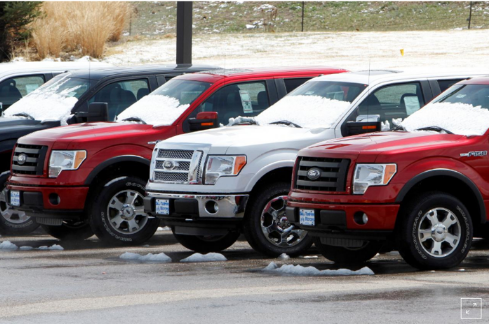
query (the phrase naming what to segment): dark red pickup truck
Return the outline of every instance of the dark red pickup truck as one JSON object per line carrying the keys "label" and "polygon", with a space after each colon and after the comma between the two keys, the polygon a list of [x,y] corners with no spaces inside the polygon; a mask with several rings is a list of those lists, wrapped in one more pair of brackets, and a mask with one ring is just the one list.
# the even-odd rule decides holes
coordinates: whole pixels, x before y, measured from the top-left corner
{"label": "dark red pickup truck", "polygon": [[23,211],[40,223],[49,234],[60,239],[84,239],[95,233],[101,240],[109,242],[138,244],[147,240],[155,233],[160,221],[156,218],[150,217],[144,212],[143,199],[148,178],[151,155],[156,142],[179,134],[217,127],[221,124],[227,124],[230,117],[257,115],[305,81],[321,74],[341,73],[345,70],[328,67],[313,67],[309,68],[285,68],[226,70],[183,75],[174,78],[118,115],[117,123],[86,123],[40,131],[20,138],[14,150],[11,174],[4,196],[13,210]]}
{"label": "dark red pickup truck", "polygon": [[443,93],[425,107],[401,122],[401,131],[376,133],[331,140],[313,145],[299,152],[294,173],[287,211],[287,218],[315,238],[316,246],[326,258],[339,263],[357,263],[367,261],[377,254],[383,246],[397,249],[408,264],[421,269],[442,269],[456,266],[467,256],[473,237],[488,237],[489,203],[489,133],[488,129],[489,113],[489,78],[481,78],[460,82]]}

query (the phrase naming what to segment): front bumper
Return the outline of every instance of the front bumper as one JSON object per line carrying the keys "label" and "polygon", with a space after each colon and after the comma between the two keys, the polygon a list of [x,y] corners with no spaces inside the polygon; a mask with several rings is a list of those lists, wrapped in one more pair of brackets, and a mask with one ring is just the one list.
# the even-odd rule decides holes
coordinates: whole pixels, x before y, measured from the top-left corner
{"label": "front bumper", "polygon": [[[165,193],[147,192],[147,196],[144,199],[144,209],[146,213],[159,218],[168,226],[174,227],[175,233],[179,234],[194,235],[221,235],[226,233],[231,230],[238,230],[241,225],[249,195],[245,194],[228,195],[200,194]],[[164,215],[156,213],[156,199],[163,199],[169,201],[169,215]],[[215,213],[209,211],[214,203],[218,208]]]}
{"label": "front bumper", "polygon": [[[378,240],[387,239],[393,232],[400,205],[396,204],[327,204],[294,202],[288,202],[288,206],[286,210],[287,217],[289,221],[304,230],[308,231],[311,236],[349,239],[370,240]],[[300,225],[299,214],[299,209],[305,209],[314,210],[315,218],[315,226]],[[368,219],[367,223],[363,225],[356,222],[356,214],[366,213]]]}
{"label": "front bumper", "polygon": [[[5,196],[7,203],[12,210],[24,211],[30,216],[37,218],[51,218],[67,220],[79,220],[83,218],[84,212],[84,208],[89,188],[87,187],[37,187],[8,184],[5,192]],[[18,191],[20,198],[20,206],[13,206],[10,199],[12,191]]]}

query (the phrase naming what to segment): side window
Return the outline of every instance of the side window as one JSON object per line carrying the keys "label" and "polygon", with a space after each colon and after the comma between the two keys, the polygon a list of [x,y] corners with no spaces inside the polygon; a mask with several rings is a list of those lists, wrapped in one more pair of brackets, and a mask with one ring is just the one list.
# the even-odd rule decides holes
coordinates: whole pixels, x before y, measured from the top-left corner
{"label": "side window", "polygon": [[387,86],[380,88],[369,95],[358,107],[357,115],[357,120],[364,120],[364,115],[379,115],[382,123],[389,124],[390,127],[393,127],[393,119],[404,119],[421,108],[424,104],[421,86],[419,82],[414,82],[412,83],[406,83]]}
{"label": "side window", "polygon": [[198,107],[198,112],[213,111],[218,112],[219,122],[224,125],[228,124],[230,118],[234,118],[240,116],[248,116],[252,117],[257,115],[270,106],[265,82],[261,81],[259,82],[255,82],[241,83],[229,85],[222,88],[217,91]]}
{"label": "side window", "polygon": [[147,79],[140,79],[138,80],[131,80],[112,83],[99,90],[89,101],[89,103],[96,102],[108,102],[109,121],[113,121],[117,115],[149,93],[149,87]]}
{"label": "side window", "polygon": [[309,80],[311,79],[309,78],[296,78],[294,79],[284,79],[284,81],[287,93],[291,93],[290,92]]}
{"label": "side window", "polygon": [[32,75],[30,76],[25,76],[13,78],[8,79],[0,83],[0,102],[2,102],[3,108],[7,108],[11,105],[39,87],[46,82],[43,75]]}
{"label": "side window", "polygon": [[463,79],[453,79],[451,80],[438,80],[438,84],[442,93],[444,91],[446,90],[451,86],[456,83],[462,80]]}

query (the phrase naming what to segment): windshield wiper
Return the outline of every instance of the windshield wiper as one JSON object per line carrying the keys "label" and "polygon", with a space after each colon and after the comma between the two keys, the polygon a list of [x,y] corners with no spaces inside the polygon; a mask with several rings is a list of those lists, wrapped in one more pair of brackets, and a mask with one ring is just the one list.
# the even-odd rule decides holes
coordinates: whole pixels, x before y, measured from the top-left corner
{"label": "windshield wiper", "polygon": [[121,121],[139,122],[143,124],[146,124],[146,122],[140,118],[138,117],[128,117],[130,118],[126,118]]}
{"label": "windshield wiper", "polygon": [[450,131],[439,126],[427,126],[429,127],[425,127],[417,129],[415,130],[429,130],[439,132],[443,131],[447,133],[448,134],[454,134],[454,133]]}
{"label": "windshield wiper", "polygon": [[32,116],[26,113],[19,113],[11,115],[14,116],[25,117],[31,120],[35,120],[36,119]]}
{"label": "windshield wiper", "polygon": [[293,126],[297,128],[303,128],[297,124],[287,120],[283,120],[279,121],[272,122],[269,124],[281,124],[291,126]]}

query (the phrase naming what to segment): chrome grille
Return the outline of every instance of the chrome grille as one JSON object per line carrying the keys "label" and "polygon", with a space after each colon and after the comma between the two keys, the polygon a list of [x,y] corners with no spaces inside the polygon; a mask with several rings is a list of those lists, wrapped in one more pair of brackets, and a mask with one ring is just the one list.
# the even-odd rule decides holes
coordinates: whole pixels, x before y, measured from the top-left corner
{"label": "chrome grille", "polygon": [[[12,170],[14,174],[39,175],[43,175],[43,168],[47,150],[49,148],[46,146],[32,145],[18,144],[15,149],[12,161]],[[24,162],[19,163],[19,156],[24,154],[25,158]]]}
{"label": "chrome grille", "polygon": [[191,160],[194,152],[193,150],[171,150],[159,149],[157,158],[158,157],[159,158],[180,159]]}
{"label": "chrome grille", "polygon": [[156,181],[171,182],[187,182],[188,180],[188,173],[179,173],[163,172],[155,171],[155,177],[154,177]]}
{"label": "chrome grille", "polygon": [[[175,170],[188,171],[190,167],[190,162],[178,161],[178,166],[175,168],[172,169]],[[165,169],[164,166],[164,164],[165,160],[159,161],[159,159],[156,163],[155,169]]]}
{"label": "chrome grille", "polygon": [[[347,173],[350,163],[350,159],[321,158],[309,157],[300,157],[298,163],[295,180],[295,188],[303,190],[338,192],[345,192]],[[315,180],[311,180],[307,177],[308,171],[313,168],[318,169],[321,173],[320,177]]]}

